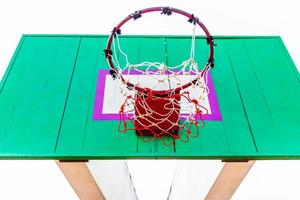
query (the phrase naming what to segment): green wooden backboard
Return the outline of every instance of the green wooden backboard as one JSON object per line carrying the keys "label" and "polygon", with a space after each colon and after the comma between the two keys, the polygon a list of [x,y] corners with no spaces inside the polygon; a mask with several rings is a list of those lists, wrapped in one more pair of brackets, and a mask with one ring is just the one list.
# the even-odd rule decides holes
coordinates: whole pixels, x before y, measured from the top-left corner
{"label": "green wooden backboard", "polygon": [[[200,130],[200,137],[192,138],[188,144],[178,141],[173,145],[166,147],[158,140],[145,143],[133,132],[124,135],[117,132],[118,120],[93,120],[99,70],[108,69],[107,63],[102,54],[108,36],[76,35],[25,35],[24,34],[0,84],[0,159],[95,159],[166,158],[239,160],[260,159],[300,159],[300,76],[287,51],[280,37],[273,36],[269,37],[233,37],[225,36],[215,37],[216,46],[215,67],[211,72],[212,80],[221,117],[221,120],[207,120],[205,127]],[[172,36],[124,36],[123,44],[134,62],[152,59],[165,60],[170,63],[178,63],[186,53],[190,42],[190,37]],[[205,51],[205,39],[197,38],[198,51]],[[165,48],[167,48],[169,57],[164,57]],[[199,60],[206,54],[199,54]]]}

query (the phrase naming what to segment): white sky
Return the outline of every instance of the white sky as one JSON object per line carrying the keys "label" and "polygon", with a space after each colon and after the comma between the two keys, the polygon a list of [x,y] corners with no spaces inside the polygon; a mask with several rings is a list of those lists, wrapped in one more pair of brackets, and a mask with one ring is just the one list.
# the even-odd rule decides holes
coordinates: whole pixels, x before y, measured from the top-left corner
{"label": "white sky", "polygon": [[[1,0],[0,5],[0,76],[1,78],[22,34],[27,33],[51,33],[108,34],[118,21],[133,11],[146,7],[166,5],[179,8],[196,14],[207,26],[213,35],[281,35],[298,69],[300,65],[300,33],[299,24],[300,14],[298,1],[294,0],[276,1],[262,1],[258,0],[242,1],[238,0],[216,1],[188,1],[172,0],[160,1],[156,0],[150,1],[145,0],[123,1],[112,0],[108,1],[90,0],[81,1],[75,0],[42,0]],[[58,169],[53,161],[0,161],[0,199],[76,199],[76,196]],[[175,161],[158,161],[154,160],[144,161],[130,160],[128,164],[140,200],[154,199],[158,200],[165,199],[169,191],[170,183],[175,179],[174,172],[180,173],[180,169],[190,170],[190,180],[197,187],[189,194],[192,200],[198,192],[200,200],[213,182],[213,178],[223,164],[218,161],[197,161],[191,162]],[[300,193],[298,189],[300,177],[300,161],[263,161],[256,164],[235,195],[233,199],[299,199]],[[191,34],[184,26],[178,26],[176,19],[170,23],[171,29],[163,26],[159,28],[156,17],[152,19],[145,19],[144,23],[140,22],[128,25],[127,33],[156,34],[164,33],[177,34]],[[150,29],[147,23],[157,25],[155,30]],[[199,166],[199,171],[195,170],[195,166]],[[185,194],[186,190],[181,193]]]}

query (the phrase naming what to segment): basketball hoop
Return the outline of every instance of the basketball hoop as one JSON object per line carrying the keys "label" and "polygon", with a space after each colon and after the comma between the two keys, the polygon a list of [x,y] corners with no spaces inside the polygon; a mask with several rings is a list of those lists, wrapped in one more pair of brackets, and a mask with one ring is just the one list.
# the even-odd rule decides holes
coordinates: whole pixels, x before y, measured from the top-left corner
{"label": "basketball hoop", "polygon": [[[108,39],[107,45],[104,51],[110,69],[110,73],[115,81],[119,81],[119,88],[124,99],[119,110],[120,118],[119,131],[125,133],[130,130],[134,130],[136,134],[142,137],[144,141],[148,141],[165,136],[171,136],[174,140],[179,139],[184,142],[188,142],[190,137],[194,137],[198,136],[199,128],[204,125],[203,116],[207,114],[208,110],[201,104],[205,94],[209,92],[207,85],[207,73],[214,65],[214,41],[208,30],[200,20],[192,14],[186,12],[175,8],[165,7],[154,7],[137,11],[131,14],[121,21],[113,30]],[[151,12],[159,12],[164,15],[170,16],[174,13],[187,17],[187,21],[193,24],[193,32],[191,46],[190,57],[177,66],[168,66],[163,63],[153,62],[146,61],[138,64],[134,64],[130,63],[127,55],[120,46],[119,37],[121,33],[121,27],[130,20],[136,20],[140,18],[145,14]],[[207,62],[201,71],[197,63],[194,59],[195,50],[195,30],[196,26],[200,27],[206,35],[207,43],[209,47],[209,53]],[[112,53],[117,50],[126,58],[126,66],[121,66],[116,55]],[[188,88],[192,88],[199,89],[200,93],[196,96],[190,93]],[[185,109],[188,114],[182,115],[180,113],[181,109]],[[136,74],[135,79],[130,79],[130,74]]]}

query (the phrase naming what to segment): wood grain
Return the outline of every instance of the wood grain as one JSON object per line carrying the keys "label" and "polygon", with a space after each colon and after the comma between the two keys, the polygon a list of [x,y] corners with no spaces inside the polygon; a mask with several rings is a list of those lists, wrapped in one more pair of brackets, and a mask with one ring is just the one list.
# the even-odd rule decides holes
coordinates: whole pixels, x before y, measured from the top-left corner
{"label": "wood grain", "polygon": [[85,162],[66,162],[56,161],[57,164],[60,169],[78,196],[80,200],[105,200],[105,198],[102,192],[95,181],[87,166]]}
{"label": "wood grain", "polygon": [[222,169],[211,188],[206,197],[205,200],[227,200],[231,199],[232,196],[248,173],[255,161],[249,161],[247,162],[227,162]]}

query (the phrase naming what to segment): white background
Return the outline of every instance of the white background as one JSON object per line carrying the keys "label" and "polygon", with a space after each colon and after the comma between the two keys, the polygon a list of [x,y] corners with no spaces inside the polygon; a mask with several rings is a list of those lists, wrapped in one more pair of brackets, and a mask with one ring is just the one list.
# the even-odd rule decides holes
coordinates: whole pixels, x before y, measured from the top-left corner
{"label": "white background", "polygon": [[[195,14],[205,23],[213,35],[280,35],[299,69],[300,63],[300,53],[299,4],[296,0],[274,1],[253,0],[247,1],[236,0],[216,1],[151,1],[144,0],[128,1],[94,1],[88,0],[82,1],[72,0],[68,1],[56,0],[43,1],[39,0],[0,0],[0,76],[1,78],[20,38],[22,33],[53,33],[108,34],[118,21],[133,11],[146,7],[166,5],[180,8]],[[166,199],[169,191],[170,182],[183,176],[188,177],[189,182],[183,182],[183,191],[176,191],[178,195],[182,194],[187,199],[200,199],[204,197],[222,165],[219,161],[132,161],[128,162],[136,189],[140,200],[155,199],[155,200]],[[0,161],[0,199],[29,199],[33,200],[44,199],[78,199],[62,175],[53,161]],[[300,199],[300,161],[258,161],[234,196],[234,199]],[[159,27],[155,18],[149,20],[145,18],[145,24],[158,25],[153,28],[147,28],[143,23],[131,24],[123,33],[160,34],[189,34],[185,24],[179,24],[172,22],[167,26]],[[171,29],[173,24],[176,29]],[[172,175],[176,170],[176,176]]]}

